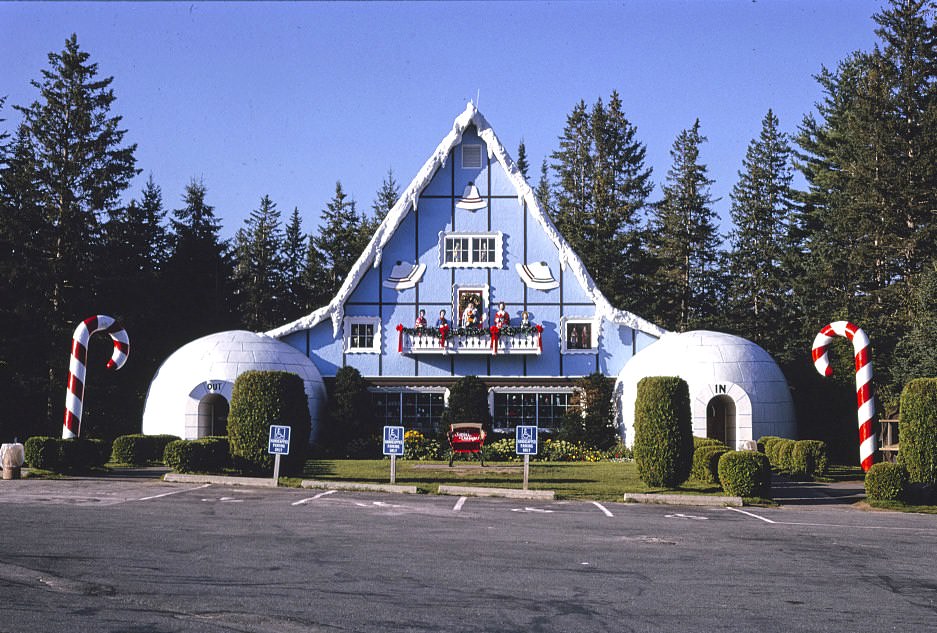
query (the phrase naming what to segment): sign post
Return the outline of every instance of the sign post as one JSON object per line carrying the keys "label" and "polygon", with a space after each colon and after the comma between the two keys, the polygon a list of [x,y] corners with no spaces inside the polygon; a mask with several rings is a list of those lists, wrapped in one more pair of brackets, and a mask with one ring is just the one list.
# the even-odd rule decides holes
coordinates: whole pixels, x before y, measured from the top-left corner
{"label": "sign post", "polygon": [[281,455],[289,455],[290,437],[291,426],[271,425],[269,434],[268,453],[275,455],[273,480],[275,486],[278,485]]}
{"label": "sign post", "polygon": [[383,426],[383,455],[389,455],[391,460],[390,483],[394,484],[396,480],[396,457],[404,454],[404,426]]}
{"label": "sign post", "polygon": [[529,463],[530,455],[536,455],[538,452],[538,426],[516,426],[516,454],[524,456],[524,465],[523,490],[528,490],[529,474]]}

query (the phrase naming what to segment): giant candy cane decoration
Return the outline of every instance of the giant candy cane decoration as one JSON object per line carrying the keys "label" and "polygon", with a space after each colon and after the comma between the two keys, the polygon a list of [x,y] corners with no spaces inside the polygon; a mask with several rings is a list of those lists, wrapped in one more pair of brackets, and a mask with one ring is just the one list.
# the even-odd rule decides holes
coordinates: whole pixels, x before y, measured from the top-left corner
{"label": "giant candy cane decoration", "polygon": [[834,336],[842,336],[852,341],[854,349],[858,413],[859,449],[861,465],[864,471],[868,471],[872,466],[877,445],[876,435],[873,429],[873,421],[875,414],[875,403],[872,387],[873,370],[870,355],[870,340],[862,329],[847,321],[838,321],[825,326],[814,340],[812,354],[816,369],[821,375],[830,376],[834,373],[828,361],[827,348]]}
{"label": "giant candy cane decoration", "polygon": [[127,360],[129,353],[129,340],[126,330],[114,318],[104,315],[96,315],[88,318],[78,325],[73,335],[62,437],[66,439],[79,437],[86,367],[88,342],[92,334],[101,331],[108,333],[113,340],[114,346],[112,355],[107,364],[108,369],[120,369]]}

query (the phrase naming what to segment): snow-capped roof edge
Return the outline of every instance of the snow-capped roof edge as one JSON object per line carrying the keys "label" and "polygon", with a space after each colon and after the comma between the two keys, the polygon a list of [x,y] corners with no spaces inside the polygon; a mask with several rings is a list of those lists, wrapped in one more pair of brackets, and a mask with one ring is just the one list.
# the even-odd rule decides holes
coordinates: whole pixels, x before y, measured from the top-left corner
{"label": "snow-capped roof edge", "polygon": [[632,313],[614,308],[600,291],[581,260],[539,204],[531,188],[485,118],[470,100],[463,112],[456,118],[450,131],[443,139],[389,212],[350,271],[335,297],[328,304],[301,318],[264,333],[277,339],[313,327],[327,318],[331,318],[334,337],[341,331],[345,303],[371,266],[375,267],[380,263],[383,250],[411,209],[417,209],[419,196],[440,167],[444,167],[451,150],[460,143],[465,129],[474,124],[481,139],[486,143],[489,159],[495,158],[508,175],[517,192],[519,204],[526,202],[529,211],[558,250],[561,267],[570,269],[584,290],[596,304],[596,315],[608,320],[657,337],[661,336],[667,331]]}

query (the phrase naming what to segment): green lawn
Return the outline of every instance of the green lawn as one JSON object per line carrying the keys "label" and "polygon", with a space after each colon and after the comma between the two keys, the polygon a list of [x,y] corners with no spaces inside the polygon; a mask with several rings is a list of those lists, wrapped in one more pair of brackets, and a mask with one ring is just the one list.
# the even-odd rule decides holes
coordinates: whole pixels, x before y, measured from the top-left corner
{"label": "green lawn", "polygon": [[[554,490],[558,499],[584,499],[604,501],[620,501],[624,492],[652,493],[656,492],[722,495],[721,486],[690,481],[677,489],[649,488],[640,481],[635,464],[631,462],[532,462],[530,466],[529,489]],[[523,464],[495,462],[481,468],[478,462],[457,461],[451,469],[446,462],[435,462],[398,460],[396,483],[404,485],[415,485],[421,492],[436,493],[440,484],[486,487],[521,488],[523,479]],[[307,479],[352,481],[374,483],[389,483],[390,460],[311,460],[306,463],[303,477]]]}

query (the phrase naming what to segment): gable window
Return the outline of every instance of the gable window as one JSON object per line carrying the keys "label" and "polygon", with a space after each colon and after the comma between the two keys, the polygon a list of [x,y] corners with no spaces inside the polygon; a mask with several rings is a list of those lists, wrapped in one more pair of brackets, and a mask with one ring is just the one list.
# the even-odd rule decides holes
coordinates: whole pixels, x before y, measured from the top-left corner
{"label": "gable window", "polygon": [[560,319],[561,335],[561,352],[565,354],[594,354],[598,351],[599,327],[599,320],[591,318],[564,317]]}
{"label": "gable window", "polygon": [[456,233],[440,234],[441,267],[454,267],[502,268],[502,245],[503,241],[501,232],[495,233]]}
{"label": "gable window", "polygon": [[478,169],[482,168],[482,146],[479,144],[462,144],[462,167],[465,169]]}
{"label": "gable window", "polygon": [[376,317],[346,317],[344,325],[344,352],[349,353],[380,353],[381,334],[380,329],[380,319]]}

